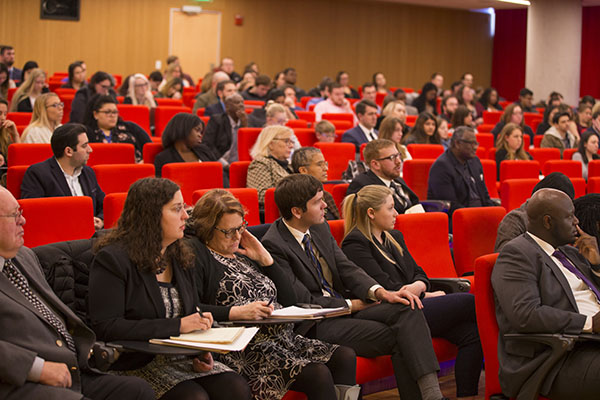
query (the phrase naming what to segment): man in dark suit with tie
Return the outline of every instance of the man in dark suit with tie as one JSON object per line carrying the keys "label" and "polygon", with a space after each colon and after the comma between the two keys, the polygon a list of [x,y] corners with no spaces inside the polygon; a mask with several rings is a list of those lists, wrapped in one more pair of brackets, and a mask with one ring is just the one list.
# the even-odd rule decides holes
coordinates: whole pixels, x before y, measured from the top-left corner
{"label": "man in dark suit with tie", "polygon": [[396,210],[399,214],[403,214],[407,209],[418,204],[419,200],[418,196],[409,188],[404,180],[400,176],[402,165],[402,160],[399,152],[394,142],[386,139],[378,139],[368,143],[364,150],[365,161],[369,167],[369,171],[359,174],[353,179],[348,188],[347,194],[352,194],[357,192],[363,187],[369,185],[381,185],[392,188],[394,194],[394,205]]}
{"label": "man in dark suit with tie", "polygon": [[105,196],[98,184],[94,171],[86,164],[92,149],[89,145],[88,137],[84,126],[77,123],[68,123],[57,128],[54,132],[51,139],[51,146],[54,156],[44,161],[30,166],[25,173],[21,186],[21,198],[32,198],[70,196],[87,196],[92,198],[94,207],[94,224],[97,230],[103,228],[103,201]]}
{"label": "man in dark suit with tie", "polygon": [[490,199],[485,183],[482,164],[476,154],[478,143],[473,129],[462,125],[452,135],[450,148],[440,155],[431,168],[429,174],[427,199],[450,201],[450,217],[457,208],[491,206],[497,205]]}
{"label": "man in dark suit with tie", "polygon": [[369,100],[363,100],[357,103],[355,108],[359,123],[357,126],[345,132],[342,137],[341,141],[354,144],[356,149],[356,153],[360,153],[360,144],[367,143],[378,138],[377,132],[374,128],[377,122],[377,105],[373,102]]}
{"label": "man in dark suit with tie", "polygon": [[225,103],[225,99],[233,94],[237,93],[236,86],[234,82],[230,80],[226,80],[218,83],[216,87],[216,92],[219,99],[217,103],[211,105],[205,108],[204,116],[212,116],[218,114],[222,114],[226,112]]}
{"label": "man in dark suit with tie", "polygon": [[[548,347],[531,341],[506,341],[503,335],[509,333],[571,334],[575,335],[586,332],[600,333],[600,256],[595,238],[582,231],[574,214],[573,202],[564,192],[554,189],[541,189],[535,193],[529,201],[527,208],[528,223],[527,232],[507,243],[503,248],[498,258],[492,274],[492,282],[496,304],[496,315],[500,332],[498,351],[500,367],[499,373],[500,383],[504,394],[514,398],[524,383],[536,370],[549,355]],[[553,368],[546,377],[540,390],[541,394],[552,399],[596,399],[600,390],[600,343],[592,341],[577,343]]]}
{"label": "man in dark suit with tie", "polygon": [[349,307],[352,316],[327,319],[317,324],[306,334],[328,342],[344,345],[353,348],[358,355],[368,357],[391,354],[399,392],[403,399],[442,399],[437,378],[438,365],[432,346],[430,333],[421,310],[422,305],[419,299],[404,289],[397,291],[387,291],[345,256],[334,240],[324,219],[323,186],[317,179],[308,174],[292,174],[280,181],[275,192],[275,200],[282,217],[272,224],[262,241],[266,248],[289,275],[298,301],[304,303],[318,304],[324,307]]}
{"label": "man in dark suit with tie", "polygon": [[0,62],[4,63],[7,67],[9,71],[9,75],[6,79],[11,79],[16,82],[20,82],[22,79],[22,70],[18,69],[19,68],[14,67],[15,55],[15,49],[11,46],[8,45],[0,47],[0,57],[1,61]]}
{"label": "man in dark suit with tie", "polygon": [[72,400],[86,398],[97,400],[102,399],[110,400],[131,399],[147,400],[154,399],[155,395],[148,383],[136,377],[119,377],[100,373],[88,365],[90,350],[95,341],[94,333],[54,294],[44,278],[44,274],[35,254],[23,245],[25,219],[17,201],[6,189],[0,187],[0,324],[0,352],[4,360],[0,365],[0,399],[19,399]]}

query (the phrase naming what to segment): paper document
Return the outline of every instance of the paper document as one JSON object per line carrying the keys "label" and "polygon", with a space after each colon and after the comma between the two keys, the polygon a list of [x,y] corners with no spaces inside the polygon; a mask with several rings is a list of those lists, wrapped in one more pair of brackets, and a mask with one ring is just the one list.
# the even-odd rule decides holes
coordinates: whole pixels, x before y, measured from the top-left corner
{"label": "paper document", "polygon": [[223,328],[213,328],[203,331],[200,330],[185,334],[182,334],[178,336],[171,336],[170,339],[180,341],[208,343],[212,343],[229,344],[235,341],[242,333],[244,329],[243,327],[225,327]]}
{"label": "paper document", "polygon": [[151,339],[150,343],[156,344],[190,348],[220,353],[226,353],[234,351],[243,351],[245,348],[259,330],[257,327],[248,327],[246,328],[240,328],[244,330],[233,342],[228,344],[210,343],[204,343],[187,341],[168,339]]}
{"label": "paper document", "polygon": [[272,312],[270,318],[300,319],[311,319],[336,316],[350,314],[350,310],[346,307],[328,308],[308,309],[295,306],[290,306]]}

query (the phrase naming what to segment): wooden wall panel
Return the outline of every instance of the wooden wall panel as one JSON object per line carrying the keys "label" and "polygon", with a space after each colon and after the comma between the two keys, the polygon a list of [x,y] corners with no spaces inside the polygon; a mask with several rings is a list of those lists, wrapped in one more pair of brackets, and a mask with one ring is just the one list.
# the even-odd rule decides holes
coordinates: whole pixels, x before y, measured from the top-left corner
{"label": "wooden wall panel", "polygon": [[[295,66],[299,75],[299,85],[307,89],[317,84],[324,75],[333,77],[340,68],[349,71],[353,85],[360,85],[376,71],[384,71],[390,86],[408,86],[419,88],[434,70],[444,74],[447,86],[467,70],[473,73],[477,85],[489,86],[491,73],[492,39],[489,35],[489,15],[466,11],[431,8],[385,2],[346,0],[215,0],[203,6],[207,9],[223,11],[223,25],[221,55],[233,57],[239,72],[248,61],[257,61],[264,72],[270,75],[288,66]],[[164,62],[168,51],[169,9],[191,3],[181,0],[81,0],[81,17],[80,22],[39,20],[39,0],[0,0],[0,40],[16,47],[18,67],[30,59],[37,60],[46,71],[65,71],[69,61],[84,58],[90,72],[100,69],[125,75],[135,72],[150,73],[157,58]],[[234,26],[234,17],[237,13],[245,17],[243,26]],[[190,38],[201,46],[202,38]]]}

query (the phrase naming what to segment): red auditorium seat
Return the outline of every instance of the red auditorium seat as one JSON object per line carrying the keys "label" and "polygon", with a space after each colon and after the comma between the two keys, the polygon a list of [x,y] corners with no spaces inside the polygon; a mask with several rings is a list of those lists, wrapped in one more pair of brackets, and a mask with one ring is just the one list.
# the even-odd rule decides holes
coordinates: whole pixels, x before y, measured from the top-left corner
{"label": "red auditorium seat", "polygon": [[119,116],[125,121],[130,121],[135,123],[142,128],[150,135],[150,112],[149,108],[143,105],[119,104],[117,107],[119,112]]}
{"label": "red auditorium seat", "polygon": [[104,217],[104,228],[109,229],[115,226],[121,214],[127,195],[124,191],[119,193],[111,193],[106,195],[104,199],[103,205]]}
{"label": "red auditorium seat", "polygon": [[334,237],[338,245],[340,247],[344,237],[344,221],[343,219],[339,219],[337,220],[331,220],[327,221],[328,224],[330,228],[332,236]]}
{"label": "red auditorium seat", "polygon": [[30,248],[56,242],[81,239],[88,239],[95,233],[94,222],[93,200],[87,196],[70,196],[68,197],[53,197],[18,200],[27,221],[25,226],[24,245]]}
{"label": "red auditorium seat", "polygon": [[144,163],[149,164],[153,164],[155,159],[156,155],[162,152],[163,148],[162,143],[157,143],[153,142],[151,143],[145,143],[143,147],[143,159]]}
{"label": "red auditorium seat", "polygon": [[600,177],[600,160],[593,160],[588,162],[588,178],[593,177]]}
{"label": "red auditorium seat", "polygon": [[90,154],[87,162],[87,166],[91,166],[103,164],[135,164],[135,149],[133,144],[127,143],[90,143],[90,147],[94,150]]}
{"label": "red auditorium seat", "polygon": [[249,166],[251,162],[249,161],[238,161],[230,164],[229,173],[229,178],[230,182],[229,186],[232,188],[246,188],[246,184],[247,172]]}
{"label": "red auditorium seat", "polygon": [[452,216],[453,232],[453,240],[454,262],[457,274],[461,276],[474,271],[474,264],[476,259],[483,255],[493,253],[499,223],[506,214],[506,210],[502,207],[469,207],[456,210]]}
{"label": "red auditorium seat", "polygon": [[259,135],[263,128],[238,128],[238,161],[252,161],[252,157],[250,155],[250,151],[257,139]]}
{"label": "red auditorium seat", "polygon": [[414,159],[412,160],[406,160],[403,165],[403,178],[408,186],[414,191],[421,200],[427,199],[427,195],[429,172],[432,165],[435,161],[435,159]]}
{"label": "red auditorium seat", "polygon": [[158,107],[169,106],[183,106],[183,99],[162,98],[155,98]]}
{"label": "red auditorium seat", "polygon": [[585,195],[586,193],[586,183],[585,179],[581,178],[570,178],[571,181],[573,185],[575,193],[575,198],[577,198]]}
{"label": "red auditorium seat", "polygon": [[324,158],[329,163],[328,178],[330,180],[340,180],[343,172],[348,168],[348,161],[355,159],[355,146],[351,143],[329,143],[317,142],[313,145],[322,151]]}
{"label": "red auditorium seat", "polygon": [[322,114],[322,120],[337,121],[349,121],[352,127],[354,124],[354,114],[350,113],[326,113]]}
{"label": "red auditorium seat", "polygon": [[570,178],[582,178],[582,169],[581,162],[577,161],[569,160],[549,160],[543,165],[542,171],[544,176],[548,175],[553,172],[560,172],[564,174]]}
{"label": "red auditorium seat", "polygon": [[540,170],[539,162],[534,160],[533,161],[517,160],[503,160],[500,165],[500,183],[507,179],[521,179],[525,178],[538,179]]}
{"label": "red auditorium seat", "polygon": [[587,187],[587,193],[600,193],[600,177],[590,177],[592,178],[588,178]]}
{"label": "red auditorium seat", "polygon": [[[260,219],[257,190],[253,188],[227,188],[226,190],[232,193],[241,203],[246,213],[245,219],[250,226],[259,225],[260,223]],[[192,197],[192,204],[195,205],[199,199],[211,189],[204,189],[193,192]]]}
{"label": "red auditorium seat", "polygon": [[305,120],[306,121],[312,124],[314,124],[316,119],[316,114],[312,111],[295,111],[295,112],[299,119]]}
{"label": "red auditorium seat", "polygon": [[277,207],[275,202],[274,197],[275,188],[270,188],[265,191],[264,210],[264,223],[272,223],[280,217],[279,211]]}
{"label": "red auditorium seat", "polygon": [[11,192],[16,199],[20,199],[21,190],[21,186],[22,180],[26,171],[30,167],[27,165],[22,165],[18,166],[12,166],[8,167],[7,172],[7,178],[6,185],[7,189]]}
{"label": "red auditorium seat", "polygon": [[482,166],[483,170],[484,179],[490,198],[499,198],[497,180],[497,171],[496,162],[493,160],[485,159],[481,159]]}
{"label": "red auditorium seat", "polygon": [[[166,126],[172,117],[177,114],[182,112],[185,113],[191,113],[191,108],[181,106],[159,106],[154,109],[155,136],[160,137]],[[171,100],[170,98],[165,100]]]}
{"label": "red auditorium seat", "polygon": [[294,128],[293,130],[295,135],[300,143],[301,147],[310,147],[314,145],[317,141],[315,130],[312,128]]}
{"label": "red auditorium seat", "polygon": [[569,149],[565,149],[563,152],[563,160],[572,160],[572,158],[573,154],[577,152],[579,150],[576,148],[573,148]]}
{"label": "red auditorium seat", "polygon": [[535,135],[534,138],[534,147],[536,148],[540,148],[541,142],[543,138],[543,135]]}
{"label": "red auditorium seat", "polygon": [[534,148],[529,150],[529,154],[530,153],[534,160],[538,161],[540,165],[540,170],[543,171],[545,163],[550,160],[561,160],[560,150],[556,148]]}
{"label": "red auditorium seat", "polygon": [[347,192],[349,185],[348,183],[345,183],[341,184],[336,184],[333,188],[332,195],[337,206],[339,211],[341,212],[342,208],[342,204]]}
{"label": "red auditorium seat", "polygon": [[508,213],[509,212],[518,207],[530,197],[533,189],[540,179],[532,178],[530,179],[508,179],[502,182],[501,187],[500,196],[502,205]]}
{"label": "red auditorium seat", "polygon": [[72,105],[73,100],[75,96],[74,94],[63,94],[59,96],[64,105],[62,122],[63,124],[69,122]]}
{"label": "red auditorium seat", "polygon": [[500,120],[503,113],[503,111],[483,111],[483,123],[488,124],[497,124]]}
{"label": "red auditorium seat", "polygon": [[437,159],[444,151],[443,145],[433,144],[409,144],[407,147],[408,152],[409,152],[413,159]]}
{"label": "red auditorium seat", "polygon": [[476,139],[478,142],[480,147],[487,149],[494,147],[495,147],[494,139],[494,135],[490,133],[477,133],[476,135]]}
{"label": "red auditorium seat", "polygon": [[179,185],[183,195],[184,201],[188,204],[192,204],[192,193],[197,190],[202,189],[223,188],[223,179],[222,164],[218,162],[203,162],[201,163],[173,163],[164,165],[162,169],[162,177],[170,179]]}
{"label": "red auditorium seat", "polygon": [[288,120],[285,125],[286,126],[292,128],[308,128],[309,125],[307,121],[301,119],[297,119],[295,120]]}
{"label": "red auditorium seat", "polygon": [[154,177],[155,175],[154,164],[106,164],[104,165],[97,165],[93,166],[99,186],[105,194],[123,192],[127,192],[131,184],[140,179],[147,177]]}
{"label": "red auditorium seat", "polygon": [[341,130],[344,132],[352,128],[353,126],[354,125],[350,122],[345,120],[328,120],[335,126],[336,132],[337,130]]}
{"label": "red auditorium seat", "polygon": [[32,116],[32,112],[8,112],[7,117],[8,120],[12,121],[17,125],[28,125],[31,121]]}
{"label": "red auditorium seat", "polygon": [[42,144],[34,143],[36,144],[22,143],[13,143],[8,146],[8,153],[7,157],[11,166],[24,165],[31,165],[45,160],[53,156],[50,144]]}

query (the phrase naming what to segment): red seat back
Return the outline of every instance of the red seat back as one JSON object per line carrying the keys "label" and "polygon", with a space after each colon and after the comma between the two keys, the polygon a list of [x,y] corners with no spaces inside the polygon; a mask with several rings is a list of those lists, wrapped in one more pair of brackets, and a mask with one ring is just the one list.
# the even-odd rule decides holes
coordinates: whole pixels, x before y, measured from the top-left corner
{"label": "red seat back", "polygon": [[455,268],[458,275],[462,276],[466,273],[474,271],[474,264],[476,259],[480,256],[493,252],[496,239],[498,226],[502,219],[506,214],[504,207],[468,207],[456,210],[452,216],[453,224],[453,244]]}
{"label": "red seat back", "polygon": [[[257,190],[253,188],[227,188],[226,190],[232,193],[241,203],[245,211],[245,219],[250,226],[259,225],[260,223],[260,219]],[[192,204],[196,204],[199,199],[211,189],[204,189],[193,192],[192,199]]]}
{"label": "red seat back", "polygon": [[127,194],[126,192],[120,192],[118,193],[111,193],[106,195],[104,199],[103,205],[104,217],[104,228],[107,229],[113,228],[117,223],[123,209]]}
{"label": "red seat back", "polygon": [[[154,109],[155,136],[160,137],[166,126],[173,116],[179,113],[191,113],[191,109],[188,107],[184,107],[180,105],[178,106],[160,106]],[[164,100],[173,100],[171,99],[161,99]]]}
{"label": "red seat back", "polygon": [[317,141],[315,130],[311,128],[295,128],[294,133],[303,148],[307,146],[309,147],[314,145]]}
{"label": "red seat back", "polygon": [[534,160],[533,161],[519,160],[503,160],[500,165],[500,183],[507,179],[522,179],[527,178],[534,179],[538,179],[540,170],[539,162]]}
{"label": "red seat back", "polygon": [[155,98],[158,107],[170,107],[183,106],[183,99],[162,98]]}
{"label": "red seat back", "polygon": [[503,113],[503,111],[483,111],[483,123],[486,124],[497,124],[500,120]]}
{"label": "red seat back", "polygon": [[147,177],[153,177],[155,173],[154,165],[150,164],[107,164],[103,165],[97,165],[93,166],[99,186],[105,194],[123,192],[127,192],[131,184],[140,179]]}
{"label": "red seat back", "polygon": [[588,178],[587,187],[587,193],[600,193],[600,177],[590,177],[592,178]]}
{"label": "red seat back", "polygon": [[427,194],[429,173],[432,165],[435,161],[435,159],[414,159],[412,160],[406,160],[403,165],[403,178],[408,186],[415,192],[420,199],[427,199]]}
{"label": "red seat back", "polygon": [[530,153],[534,160],[538,161],[540,165],[540,170],[544,171],[543,170],[545,163],[550,160],[560,160],[561,158],[560,150],[556,148],[533,148],[529,150],[529,154]]}
{"label": "red seat back", "polygon": [[229,179],[230,181],[229,186],[232,188],[246,188],[247,171],[251,161],[238,161],[230,164],[229,173]]}
{"label": "red seat back", "polygon": [[338,245],[340,247],[344,237],[344,222],[343,218],[338,220],[331,220],[327,221],[328,224],[330,228],[332,236],[334,237]]}
{"label": "red seat back", "polygon": [[7,172],[7,188],[13,195],[16,199],[20,199],[21,189],[21,184],[24,176],[29,166],[25,165],[21,165],[19,166],[12,166],[8,167]]}
{"label": "red seat back", "polygon": [[162,143],[150,142],[152,143],[145,143],[143,147],[143,159],[144,163],[149,164],[153,164],[155,158],[159,153],[163,151],[163,148]]}
{"label": "red seat back", "polygon": [[431,144],[409,144],[407,147],[408,152],[409,152],[413,159],[437,159],[444,151],[443,145]]}
{"label": "red seat back", "polygon": [[572,160],[572,158],[573,154],[577,152],[579,150],[576,148],[571,148],[569,149],[565,149],[563,152],[563,159],[566,160]]}
{"label": "red seat back", "polygon": [[345,183],[343,184],[337,184],[333,187],[332,194],[334,201],[336,205],[341,212],[342,209],[342,204],[344,199],[346,195],[349,184]]}
{"label": "red seat back", "polygon": [[13,121],[16,125],[28,125],[31,121],[32,116],[32,112],[9,112],[7,115],[7,120]]}
{"label": "red seat back", "polygon": [[600,177],[600,160],[592,160],[588,162],[588,178],[593,177]]}
{"label": "red seat back", "polygon": [[543,175],[548,175],[553,172],[560,172],[564,174],[570,178],[582,178],[582,163],[578,161],[568,160],[548,160],[544,165],[542,169]]}
{"label": "red seat back", "polygon": [[316,120],[316,115],[314,111],[295,111],[295,112],[299,119],[305,120],[306,121],[312,124],[314,124]]}
{"label": "red seat back", "polygon": [[476,135],[476,139],[479,143],[479,147],[487,149],[490,148],[495,147],[494,139],[494,135],[490,133],[479,133],[477,134]]}
{"label": "red seat back", "polygon": [[280,217],[279,211],[275,202],[274,196],[275,188],[270,188],[265,191],[264,210],[264,223],[272,223]]}
{"label": "red seat back", "polygon": [[497,186],[497,175],[496,177],[497,171],[496,163],[494,160],[486,159],[481,159],[482,166],[483,170],[484,179],[490,198],[498,198],[499,196]]}
{"label": "red seat back", "polygon": [[170,179],[179,185],[185,202],[192,205],[192,195],[194,191],[201,189],[223,188],[223,179],[222,164],[218,162],[203,162],[201,163],[173,163],[164,165],[162,169],[162,177]]}
{"label": "red seat back", "polygon": [[25,226],[24,245],[30,248],[56,242],[81,239],[88,239],[95,233],[93,202],[89,196],[70,196],[68,197],[55,197],[24,199],[18,200],[27,221]]}
{"label": "red seat back", "polygon": [[50,144],[45,144],[37,143],[33,144],[25,143],[13,143],[8,146],[7,157],[11,166],[24,165],[30,165],[41,162],[53,156]]}
{"label": "red seat back", "polygon": [[340,180],[343,172],[348,168],[348,161],[355,159],[355,146],[351,143],[330,143],[316,142],[314,146],[320,149],[325,159],[329,163],[328,178],[330,180]]}
{"label": "red seat back", "polygon": [[136,123],[150,135],[150,109],[146,106],[142,105],[120,104],[117,107],[119,111],[119,116],[125,121],[130,121]]}
{"label": "red seat back", "polygon": [[323,113],[322,115],[322,119],[332,121],[346,121],[350,122],[352,127],[354,124],[354,114],[350,113]]}
{"label": "red seat back", "polygon": [[502,207],[508,212],[521,206],[521,204],[531,197],[532,190],[539,181],[536,177],[529,179],[508,179],[502,182],[501,187],[500,195]]}
{"label": "red seat back", "polygon": [[135,148],[133,144],[127,143],[89,143],[93,151],[90,154],[86,165],[91,166],[103,164],[135,164]]}
{"label": "red seat back", "polygon": [[585,179],[581,178],[569,178],[571,181],[573,185],[575,194],[575,198],[577,198],[585,195],[586,193],[586,183]]}
{"label": "red seat back", "polygon": [[250,155],[250,151],[257,139],[259,135],[263,128],[238,128],[238,161],[252,161],[252,157]]}

